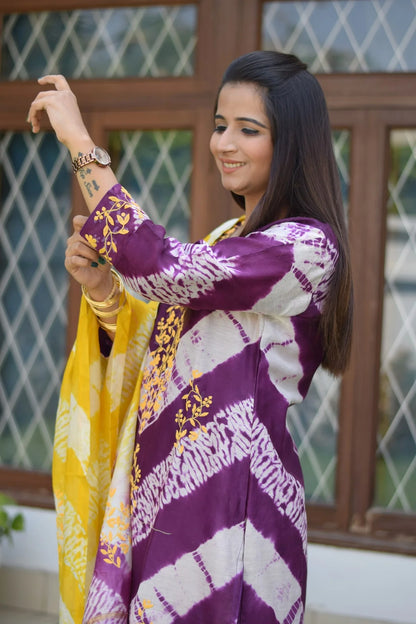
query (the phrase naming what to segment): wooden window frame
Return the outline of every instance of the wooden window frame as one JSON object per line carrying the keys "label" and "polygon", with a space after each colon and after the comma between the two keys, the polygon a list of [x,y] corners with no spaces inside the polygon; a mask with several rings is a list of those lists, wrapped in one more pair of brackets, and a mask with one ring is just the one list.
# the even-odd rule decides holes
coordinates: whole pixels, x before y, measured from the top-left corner
{"label": "wooden window frame", "polygon": [[[405,553],[416,553],[416,515],[392,512],[371,508],[374,486],[376,437],[378,421],[378,392],[384,282],[384,254],[386,234],[386,197],[388,162],[387,136],[389,127],[416,127],[416,115],[413,95],[416,91],[416,74],[332,74],[318,76],[326,96],[333,128],[349,128],[352,133],[350,172],[349,222],[355,287],[355,322],[351,365],[342,380],[341,390],[335,505],[308,504],[309,538],[313,542]],[[260,46],[262,0],[160,0],[134,1],[125,1],[122,6],[136,6],[194,4],[198,7],[198,41],[195,76],[176,78],[70,81],[95,141],[105,146],[108,132],[115,129],[134,129],[185,128],[193,131],[193,170],[191,188],[191,241],[200,238],[220,222],[240,213],[222,187],[208,148],[214,99],[223,70],[232,59]],[[10,491],[20,503],[42,507],[53,507],[50,475],[0,468],[0,490]],[[0,130],[27,130],[25,119],[29,103],[39,89],[34,81],[0,82]],[[16,0],[12,11],[22,12],[115,6],[114,0],[58,1]],[[68,346],[73,342],[79,302],[79,289],[72,281],[70,289]],[[82,201],[78,185],[73,181],[73,205],[78,211]],[[5,0],[0,0],[0,13],[11,12]]]}

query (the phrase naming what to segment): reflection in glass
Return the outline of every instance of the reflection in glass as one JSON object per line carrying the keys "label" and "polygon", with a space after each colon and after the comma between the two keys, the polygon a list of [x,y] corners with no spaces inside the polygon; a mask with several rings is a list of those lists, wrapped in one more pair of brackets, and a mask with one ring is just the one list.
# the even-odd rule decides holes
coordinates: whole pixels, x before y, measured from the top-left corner
{"label": "reflection in glass", "polygon": [[59,388],[66,355],[66,303],[68,280],[64,265],[64,255],[68,233],[68,220],[70,209],[70,165],[66,148],[59,144],[51,133],[32,134],[7,132],[0,134],[0,368],[0,464],[29,469],[50,471],[53,435]]}
{"label": "reflection in glass", "polygon": [[2,17],[1,78],[8,80],[25,80],[43,75],[60,73],[69,78],[98,78],[185,76],[193,75],[197,11],[196,7],[190,4],[178,6],[124,7],[118,8],[10,14]]}
{"label": "reflection in glass", "polygon": [[379,420],[375,496],[373,504],[391,509],[409,511],[416,511],[416,130],[392,130],[390,137],[391,160],[389,179],[389,195],[387,207],[387,236],[385,266],[385,283],[379,405]]}
{"label": "reflection in glass", "polygon": [[[292,406],[288,412],[288,425],[298,449],[304,477],[306,498],[308,502],[333,504],[335,497],[335,481],[337,462],[337,442],[340,381],[320,368],[313,379],[311,386],[305,401],[298,406]],[[350,179],[349,175],[350,167],[350,152],[351,136],[350,131],[343,129],[333,131],[333,144],[340,176],[342,193],[346,212],[348,202]]]}
{"label": "reflection in glass", "polygon": [[350,0],[285,2],[264,2],[263,7],[262,32],[262,48],[279,50],[295,54],[308,64],[310,70],[314,73],[349,72],[399,72],[416,70],[416,3],[412,0]]}

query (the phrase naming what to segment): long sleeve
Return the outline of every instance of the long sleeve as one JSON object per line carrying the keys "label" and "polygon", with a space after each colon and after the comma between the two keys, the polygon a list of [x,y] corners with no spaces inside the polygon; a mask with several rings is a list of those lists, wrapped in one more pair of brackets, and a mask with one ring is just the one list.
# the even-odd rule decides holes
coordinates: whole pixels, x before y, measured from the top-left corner
{"label": "long sleeve", "polygon": [[123,276],[128,286],[146,298],[169,304],[180,304],[194,309],[217,310],[246,310],[274,316],[290,316],[302,314],[313,302],[319,310],[338,255],[334,236],[329,226],[310,219],[283,220],[247,236],[225,239],[212,246],[203,241],[193,244],[184,244],[167,236],[163,227],[154,224],[121,185],[116,185],[102,199],[82,230],[82,234],[91,245],[107,258]]}

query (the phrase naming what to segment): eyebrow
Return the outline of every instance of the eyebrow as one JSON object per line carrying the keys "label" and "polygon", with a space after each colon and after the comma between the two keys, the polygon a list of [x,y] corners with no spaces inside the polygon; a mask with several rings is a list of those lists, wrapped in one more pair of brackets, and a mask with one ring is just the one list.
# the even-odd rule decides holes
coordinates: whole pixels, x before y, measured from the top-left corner
{"label": "eyebrow", "polygon": [[[236,121],[245,121],[250,122],[263,128],[267,129],[267,126],[257,120],[253,118],[247,117],[238,117],[237,116]],[[215,119],[220,119],[225,120],[224,116],[219,114],[216,114],[214,118]]]}

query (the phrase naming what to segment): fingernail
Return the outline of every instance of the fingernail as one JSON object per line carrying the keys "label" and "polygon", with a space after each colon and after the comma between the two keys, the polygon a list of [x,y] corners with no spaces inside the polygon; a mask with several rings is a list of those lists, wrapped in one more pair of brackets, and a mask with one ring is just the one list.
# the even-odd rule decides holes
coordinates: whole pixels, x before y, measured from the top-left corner
{"label": "fingernail", "polygon": [[94,268],[98,267],[98,263],[94,261],[91,262],[91,267],[95,267]]}
{"label": "fingernail", "polygon": [[105,258],[104,258],[100,256],[98,257],[98,261],[101,265],[105,265],[106,263],[106,262]]}

